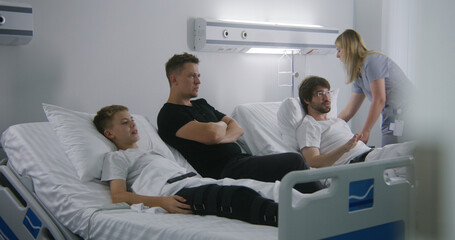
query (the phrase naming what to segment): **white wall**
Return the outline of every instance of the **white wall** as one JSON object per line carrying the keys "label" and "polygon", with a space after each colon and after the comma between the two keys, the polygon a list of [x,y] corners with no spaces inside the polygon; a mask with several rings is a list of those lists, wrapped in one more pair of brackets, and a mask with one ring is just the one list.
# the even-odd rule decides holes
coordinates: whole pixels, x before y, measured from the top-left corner
{"label": "white wall", "polygon": [[[94,112],[104,105],[119,104],[129,106],[131,111],[149,116],[154,123],[157,114],[168,95],[168,85],[164,70],[164,63],[175,53],[189,52],[188,39],[190,20],[195,17],[222,18],[319,24],[342,30],[353,27],[353,0],[334,1],[290,0],[276,1],[272,0],[256,1],[233,0],[229,1],[216,0],[180,1],[176,0],[160,1],[138,0],[132,1],[110,0],[20,0],[33,5],[35,33],[31,42],[24,46],[0,46],[0,75],[1,79],[0,96],[0,132],[17,123],[46,120],[41,108],[42,101],[81,111]],[[263,101],[279,101],[291,95],[289,87],[277,87],[278,56],[193,52],[201,59],[200,69],[203,78],[199,96],[206,98],[221,111],[230,114],[236,104]],[[326,56],[296,57],[296,69],[301,75],[296,84],[300,82],[305,73],[327,76],[334,86],[344,88],[344,71],[334,55]],[[347,98],[342,96],[339,104],[345,104]]]}
{"label": "white wall", "polygon": [[382,19],[382,50],[397,63],[412,82],[415,82],[415,73],[416,33],[416,25],[415,25],[417,17],[415,0],[382,0],[383,4]]}
{"label": "white wall", "polygon": [[[382,33],[383,35],[382,27],[383,23],[382,8],[382,0],[354,0],[354,28],[362,37],[367,48],[373,50],[382,51]],[[360,132],[362,129],[369,111],[370,101],[365,100],[358,112],[351,121],[351,127],[354,132]],[[381,143],[382,135],[380,130],[381,122],[381,116],[375,124],[370,134],[368,145],[379,147],[383,144]]]}

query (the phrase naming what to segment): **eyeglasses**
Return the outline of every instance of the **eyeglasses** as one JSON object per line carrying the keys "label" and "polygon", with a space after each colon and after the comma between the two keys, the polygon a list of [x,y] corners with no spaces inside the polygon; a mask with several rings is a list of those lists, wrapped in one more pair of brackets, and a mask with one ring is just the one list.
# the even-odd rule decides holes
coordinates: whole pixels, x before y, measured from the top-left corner
{"label": "eyeglasses", "polygon": [[328,91],[320,91],[316,92],[315,96],[321,97],[322,96],[329,96],[334,93],[332,92],[334,91],[330,90]]}

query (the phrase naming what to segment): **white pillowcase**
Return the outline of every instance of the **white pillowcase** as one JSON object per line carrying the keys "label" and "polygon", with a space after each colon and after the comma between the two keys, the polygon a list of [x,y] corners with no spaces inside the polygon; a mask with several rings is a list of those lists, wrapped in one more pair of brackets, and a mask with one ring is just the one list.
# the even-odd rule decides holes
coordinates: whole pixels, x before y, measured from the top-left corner
{"label": "white pillowcase", "polygon": [[[68,157],[76,169],[81,181],[86,182],[96,178],[100,179],[104,156],[108,152],[117,150],[114,144],[98,132],[92,121],[95,114],[92,114],[70,110],[57,106],[43,103],[43,108],[47,117],[63,147]],[[150,123],[147,118],[141,115],[132,114],[138,129],[140,139],[137,143],[140,149],[149,149],[171,160],[177,161],[180,165],[194,171],[194,170],[184,159],[176,160],[174,156],[167,146],[161,139],[156,130]]]}
{"label": "white pillowcase", "polygon": [[[277,112],[277,116],[278,124],[282,139],[285,145],[289,146],[296,151],[300,153],[300,150],[297,142],[296,131],[302,122],[306,114],[301,103],[299,98],[294,98],[290,97],[285,99],[281,104]],[[335,89],[331,97],[331,111],[327,113],[329,118],[337,118],[337,98],[339,89]]]}

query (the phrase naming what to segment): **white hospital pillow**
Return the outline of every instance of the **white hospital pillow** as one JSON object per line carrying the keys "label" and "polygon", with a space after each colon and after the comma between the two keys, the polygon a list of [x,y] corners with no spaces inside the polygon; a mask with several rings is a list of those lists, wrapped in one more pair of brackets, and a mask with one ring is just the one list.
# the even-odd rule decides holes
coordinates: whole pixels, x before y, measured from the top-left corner
{"label": "white hospital pillow", "polygon": [[[63,147],[68,157],[76,169],[81,181],[85,182],[96,178],[100,179],[104,155],[108,152],[117,150],[115,145],[98,132],[92,121],[95,114],[80,112],[67,109],[57,106],[42,103],[43,108],[47,117]],[[149,122],[145,116],[132,114],[138,129],[140,138],[137,144],[141,149],[149,149],[171,160],[175,160],[173,155],[169,149],[159,136],[156,130]]]}
{"label": "white hospital pillow", "polygon": [[338,117],[337,106],[337,98],[339,93],[339,89],[338,88],[334,90],[333,89],[333,94],[331,96],[331,108],[330,112],[326,113],[328,114],[328,118],[336,118]]}
{"label": "white hospital pillow", "polygon": [[[304,117],[306,114],[301,103],[299,98],[294,98],[290,97],[283,100],[277,112],[278,125],[281,135],[284,144],[299,152],[300,150],[297,142],[296,131],[302,122]],[[337,98],[339,90],[340,89],[336,89],[331,96],[331,110],[328,114],[329,118],[337,118]]]}
{"label": "white hospital pillow", "polygon": [[298,98],[293,98],[291,97],[284,100],[281,104],[277,112],[278,125],[281,135],[283,141],[285,145],[292,147],[292,149],[298,151],[298,146],[296,138],[296,129],[301,123],[306,113],[302,107],[300,102]]}

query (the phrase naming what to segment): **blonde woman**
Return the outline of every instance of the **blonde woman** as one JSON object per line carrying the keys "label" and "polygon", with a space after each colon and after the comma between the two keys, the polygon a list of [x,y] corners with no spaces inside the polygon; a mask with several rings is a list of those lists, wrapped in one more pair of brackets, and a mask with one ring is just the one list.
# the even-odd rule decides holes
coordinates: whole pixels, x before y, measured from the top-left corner
{"label": "blonde woman", "polygon": [[370,135],[371,130],[378,118],[382,113],[382,146],[407,140],[407,135],[402,133],[405,128],[403,117],[409,107],[411,95],[414,87],[399,66],[388,57],[381,53],[367,49],[360,35],[352,29],[348,29],[338,36],[335,43],[337,48],[337,56],[344,64],[347,74],[347,84],[352,84],[352,93],[347,105],[340,113],[338,117],[347,122],[357,113],[366,96],[371,102],[369,112],[361,133],[361,141],[367,143]]}

